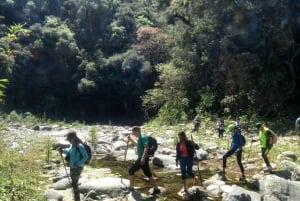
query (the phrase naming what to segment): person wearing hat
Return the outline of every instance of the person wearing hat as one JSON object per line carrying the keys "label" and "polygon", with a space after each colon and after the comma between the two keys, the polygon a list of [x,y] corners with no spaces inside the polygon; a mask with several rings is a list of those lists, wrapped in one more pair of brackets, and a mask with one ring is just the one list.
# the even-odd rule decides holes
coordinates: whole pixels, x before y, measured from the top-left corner
{"label": "person wearing hat", "polygon": [[69,131],[66,136],[66,140],[70,142],[70,144],[71,144],[69,148],[61,149],[60,152],[69,155],[70,159],[69,163],[70,167],[70,171],[71,183],[73,189],[74,199],[76,201],[80,201],[80,194],[78,184],[79,179],[84,166],[85,161],[88,159],[88,155],[82,141],[78,138],[76,132],[74,131]]}
{"label": "person wearing hat", "polygon": [[230,148],[223,156],[223,169],[220,173],[224,174],[225,176],[225,172],[227,160],[228,156],[229,157],[235,153],[236,155],[237,162],[239,166],[241,173],[240,181],[245,181],[244,168],[242,164],[242,152],[243,152],[242,148],[243,144],[243,140],[241,135],[237,126],[233,124],[229,124],[227,128],[226,132],[231,132],[231,137],[232,139]]}
{"label": "person wearing hat", "polygon": [[268,143],[268,136],[272,134],[271,133],[270,129],[265,126],[265,124],[258,122],[257,124],[256,122],[256,127],[259,133],[259,137],[261,146],[261,155],[266,165],[266,171],[272,171],[272,166],[271,168],[270,162],[267,156],[272,147],[272,145]]}

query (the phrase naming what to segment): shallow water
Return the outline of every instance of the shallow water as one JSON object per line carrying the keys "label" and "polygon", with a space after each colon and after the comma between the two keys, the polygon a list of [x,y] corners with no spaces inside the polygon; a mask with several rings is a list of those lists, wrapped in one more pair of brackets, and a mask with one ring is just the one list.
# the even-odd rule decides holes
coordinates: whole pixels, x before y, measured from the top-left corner
{"label": "shallow water", "polygon": [[[171,172],[163,168],[156,167],[151,164],[150,166],[154,176],[158,185],[166,189],[166,192],[160,195],[168,200],[178,201],[183,199],[176,194],[181,188],[181,179],[180,172],[173,171]],[[91,165],[96,168],[110,168],[113,173],[120,174],[124,178],[128,179],[128,169],[133,162],[116,161],[114,158],[105,158],[97,161],[93,161]],[[137,191],[141,193],[148,194],[149,189],[152,187],[143,174],[142,169],[135,174],[135,187]],[[203,181],[216,173],[208,169],[201,169],[200,174]],[[188,186],[192,186],[193,179],[188,179]],[[195,174],[198,175],[199,171],[194,171]],[[213,199],[217,201],[221,199]]]}

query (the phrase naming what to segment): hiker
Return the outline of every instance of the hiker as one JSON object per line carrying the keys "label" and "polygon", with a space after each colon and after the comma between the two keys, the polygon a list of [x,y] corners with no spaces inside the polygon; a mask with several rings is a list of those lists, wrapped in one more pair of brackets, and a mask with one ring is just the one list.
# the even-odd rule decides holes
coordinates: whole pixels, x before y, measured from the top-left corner
{"label": "hiker", "polygon": [[223,134],[225,131],[225,126],[224,119],[221,117],[218,122],[217,127],[218,125],[217,131],[218,129],[218,138],[221,139],[219,138],[223,139]]}
{"label": "hiker", "polygon": [[295,129],[296,133],[300,131],[300,117],[298,117],[295,122]]}
{"label": "hiker", "polygon": [[193,123],[194,127],[193,132],[197,132],[198,134],[198,130],[200,125],[200,118],[198,114],[197,114],[193,120]]}
{"label": "hiker", "polygon": [[181,173],[182,182],[182,186],[183,186],[181,191],[183,194],[187,194],[188,193],[187,182],[186,184],[187,175],[192,178],[194,177],[194,175],[192,171],[193,162],[194,152],[195,154],[195,149],[193,141],[187,139],[186,135],[184,131],[182,131],[178,133],[178,135],[179,141],[176,146],[176,166],[178,166],[178,162],[179,162]]}
{"label": "hiker", "polygon": [[220,173],[224,174],[225,175],[226,164],[227,162],[227,158],[234,154],[236,155],[237,162],[239,166],[241,173],[240,181],[245,181],[244,168],[242,164],[242,155],[243,149],[242,151],[243,144],[243,140],[241,135],[237,126],[233,124],[229,124],[227,128],[227,132],[231,132],[231,137],[232,139],[230,148],[223,156],[223,169]]}
{"label": "hiker", "polygon": [[129,191],[134,191],[134,186],[135,172],[142,168],[144,175],[148,177],[151,184],[154,187],[152,195],[159,194],[160,190],[157,185],[154,179],[150,169],[149,162],[149,157],[148,153],[149,149],[149,144],[148,137],[146,134],[142,134],[140,128],[136,126],[132,128],[132,135],[137,138],[137,141],[134,140],[131,135],[128,135],[128,140],[132,142],[133,144],[137,146],[137,153],[138,157],[134,164],[130,166],[129,171]]}
{"label": "hiker", "polygon": [[71,185],[73,189],[74,201],[80,201],[80,194],[78,184],[79,179],[84,166],[86,160],[88,160],[88,155],[82,141],[78,138],[76,132],[74,131],[67,132],[66,139],[71,144],[69,148],[61,149],[59,151],[64,154],[69,155],[70,159],[69,161],[70,169]]}
{"label": "hiker", "polygon": [[270,162],[267,156],[267,155],[271,149],[273,145],[268,143],[268,138],[271,134],[271,133],[270,129],[265,126],[265,124],[258,122],[257,124],[256,122],[256,127],[259,133],[259,137],[261,146],[261,155],[266,165],[266,167],[265,171],[269,171],[270,173],[272,170],[272,166],[271,168]]}

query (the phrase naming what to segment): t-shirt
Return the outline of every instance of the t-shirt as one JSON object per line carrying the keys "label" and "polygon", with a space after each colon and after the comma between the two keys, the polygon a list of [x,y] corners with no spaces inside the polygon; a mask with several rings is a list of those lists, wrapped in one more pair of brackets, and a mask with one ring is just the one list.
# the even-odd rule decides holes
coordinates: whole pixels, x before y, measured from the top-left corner
{"label": "t-shirt", "polygon": [[267,147],[268,143],[268,135],[270,134],[270,130],[269,129],[265,127],[264,130],[259,132],[259,136],[260,142],[262,148],[269,148]]}
{"label": "t-shirt", "polygon": [[187,148],[186,143],[180,143],[180,147],[179,147],[181,155],[181,157],[189,157],[189,153]]}
{"label": "t-shirt", "polygon": [[146,134],[141,134],[138,139],[137,144],[137,151],[138,159],[141,159],[143,155],[144,150],[144,146],[149,144],[148,137]]}

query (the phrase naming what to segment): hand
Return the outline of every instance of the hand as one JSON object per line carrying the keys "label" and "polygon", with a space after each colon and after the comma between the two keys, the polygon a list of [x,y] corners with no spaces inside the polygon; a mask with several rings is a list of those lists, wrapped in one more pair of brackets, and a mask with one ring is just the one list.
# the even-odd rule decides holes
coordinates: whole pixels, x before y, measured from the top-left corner
{"label": "hand", "polygon": [[58,150],[61,155],[63,152],[63,148],[60,147]]}
{"label": "hand", "polygon": [[145,158],[141,158],[140,163],[140,165],[144,165],[145,163]]}

